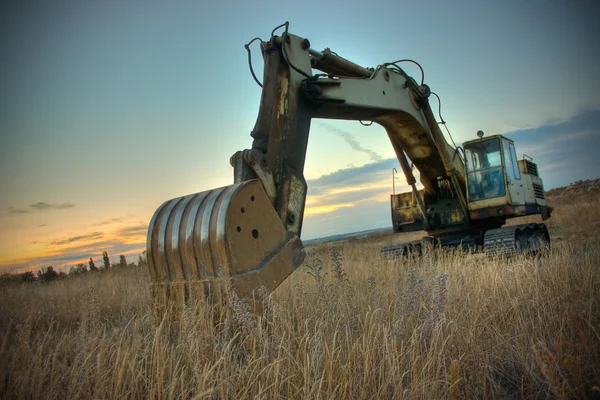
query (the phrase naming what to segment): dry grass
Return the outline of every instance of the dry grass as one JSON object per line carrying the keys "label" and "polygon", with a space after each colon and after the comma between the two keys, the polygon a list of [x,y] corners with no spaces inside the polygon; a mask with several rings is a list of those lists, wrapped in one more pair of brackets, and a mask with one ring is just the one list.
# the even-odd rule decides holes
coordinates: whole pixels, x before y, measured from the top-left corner
{"label": "dry grass", "polygon": [[[394,262],[378,260],[379,243],[342,244],[333,258],[327,246],[315,248],[305,264],[272,295],[261,294],[265,311],[259,316],[248,313],[244,303],[232,297],[229,317],[215,329],[210,310],[200,303],[188,309],[178,334],[172,334],[165,324],[155,324],[151,315],[147,271],[142,267],[88,275],[46,285],[16,285],[0,289],[0,397],[5,398],[353,398],[591,398],[600,396],[600,301],[597,294],[600,284],[600,245],[597,230],[586,236],[582,245],[570,236],[598,226],[600,206],[583,198],[580,206],[572,202],[558,206],[550,228],[553,237],[561,237],[548,256],[540,259],[495,259],[449,252],[427,252],[421,257]],[[580,217],[582,206],[588,215]]]}

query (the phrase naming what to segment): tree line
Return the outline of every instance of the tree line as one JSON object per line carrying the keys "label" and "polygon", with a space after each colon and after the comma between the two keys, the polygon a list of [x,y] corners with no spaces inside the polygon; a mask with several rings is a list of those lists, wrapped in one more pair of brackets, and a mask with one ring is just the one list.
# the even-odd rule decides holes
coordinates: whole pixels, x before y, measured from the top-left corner
{"label": "tree line", "polygon": [[[58,271],[52,266],[43,267],[36,272],[28,271],[17,274],[9,273],[5,273],[0,276],[0,282],[4,283],[15,282],[35,282],[46,283],[61,279],[64,279],[89,273],[93,273],[107,271],[113,268],[120,268],[136,266],[135,262],[127,263],[125,255],[120,255],[118,264],[111,264],[108,253],[105,250],[102,254],[102,265],[98,267],[91,256],[86,264],[80,263],[70,268],[68,273],[63,271]],[[141,265],[146,263],[146,250],[138,256],[138,261],[137,266]]]}

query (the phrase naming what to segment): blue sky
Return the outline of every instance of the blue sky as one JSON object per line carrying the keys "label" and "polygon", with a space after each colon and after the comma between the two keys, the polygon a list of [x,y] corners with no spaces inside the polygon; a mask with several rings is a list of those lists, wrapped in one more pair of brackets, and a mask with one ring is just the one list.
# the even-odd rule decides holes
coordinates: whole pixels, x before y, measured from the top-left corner
{"label": "blue sky", "polygon": [[[0,146],[0,266],[35,265],[63,257],[98,256],[104,249],[133,256],[143,245],[143,231],[155,209],[166,199],[230,184],[233,176],[228,160],[235,151],[249,147],[261,91],[251,78],[243,45],[255,36],[268,37],[272,28],[289,19],[291,32],[309,38],[315,49],[329,48],[365,67],[401,58],[416,58],[425,69],[425,82],[442,97],[442,113],[457,142],[473,138],[478,128],[488,133],[510,133],[535,159],[548,160],[549,166],[540,165],[547,187],[559,186],[579,179],[597,177],[597,143],[597,113],[600,108],[600,41],[600,14],[594,1],[527,1],[315,2],[71,1],[4,1],[0,6]],[[382,128],[347,122],[313,121],[305,170],[313,212],[304,223],[304,238],[376,227],[389,223],[388,197],[394,153]],[[347,179],[364,185],[349,192],[334,191],[351,184]],[[261,72],[262,64],[255,48],[254,67]],[[418,70],[407,64],[406,71],[418,77]],[[578,167],[558,170],[559,162]],[[324,205],[347,204],[334,210]],[[376,173],[377,180],[362,179]],[[556,126],[569,127],[558,133]]]}

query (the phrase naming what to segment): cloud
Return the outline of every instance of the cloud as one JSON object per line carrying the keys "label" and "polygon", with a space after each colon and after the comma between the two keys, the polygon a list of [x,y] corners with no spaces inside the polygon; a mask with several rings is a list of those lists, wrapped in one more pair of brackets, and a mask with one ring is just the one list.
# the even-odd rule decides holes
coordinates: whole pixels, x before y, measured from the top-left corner
{"label": "cloud", "polygon": [[70,255],[64,255],[59,257],[49,258],[45,260],[44,264],[55,264],[60,262],[73,261],[78,261],[89,258],[87,256],[84,256],[83,258],[81,254],[72,254]]}
{"label": "cloud", "polygon": [[16,209],[11,207],[8,209],[8,213],[10,214],[14,214],[18,215],[27,214],[32,212],[31,210],[21,209]]}
{"label": "cloud", "polygon": [[375,180],[383,180],[387,176],[391,184],[391,178],[392,168],[398,168],[399,164],[396,158],[390,158],[371,163],[358,167],[341,169],[332,173],[313,179],[307,181],[309,194],[317,195],[328,191],[333,188],[341,188],[351,186],[356,186],[371,183]]}
{"label": "cloud", "polygon": [[378,162],[382,161],[383,157],[375,151],[366,148],[361,145],[358,141],[353,134],[331,125],[326,123],[320,122],[319,125],[328,131],[336,134],[344,139],[353,150],[367,154],[373,162]]}
{"label": "cloud", "polygon": [[[143,223],[137,223],[103,232],[96,231],[75,236],[59,238],[45,242],[35,241],[30,244],[45,245],[40,256],[36,257],[11,260],[11,264],[0,266],[0,272],[10,271],[15,272],[30,270],[36,271],[43,266],[52,265],[56,268],[66,270],[78,262],[87,262],[91,258],[101,258],[102,252],[107,251],[111,258],[116,258],[120,255],[130,256],[131,260],[145,250],[147,230],[148,226]],[[117,219],[122,220],[114,217],[113,221]]]}
{"label": "cloud", "polygon": [[133,226],[127,227],[120,229],[116,232],[116,235],[120,237],[130,237],[135,236],[146,235],[148,230],[148,225],[144,224],[141,224]]}
{"label": "cloud", "polygon": [[315,206],[306,208],[304,216],[307,217],[315,215],[331,213],[339,209],[344,208],[354,207],[355,204],[351,203],[339,203],[337,204],[331,204]]}
{"label": "cloud", "polygon": [[39,202],[34,204],[30,205],[30,207],[38,211],[42,211],[56,209],[69,209],[75,207],[75,205],[70,203],[55,204],[51,204],[43,202]]}
{"label": "cloud", "polygon": [[[310,219],[321,219],[326,215],[338,212],[343,208],[345,212],[354,207],[353,212],[360,212],[367,202],[381,208],[381,202],[389,202],[389,197],[392,192],[392,168],[400,168],[397,159],[391,158],[357,167],[341,169],[332,173],[307,181],[308,189],[305,216]],[[397,193],[409,190],[402,174],[394,174]]]}
{"label": "cloud", "polygon": [[[302,238],[307,239],[341,233],[347,233],[372,228],[391,226],[389,202],[392,191],[392,168],[399,168],[399,164],[396,158],[389,158],[358,167],[341,169],[332,173],[307,181],[308,193],[303,226]],[[395,175],[397,193],[408,190],[405,180],[401,174]]]}
{"label": "cloud", "polygon": [[57,209],[69,209],[75,207],[75,205],[70,203],[62,203],[64,204],[60,204],[55,207]]}
{"label": "cloud", "polygon": [[557,123],[505,133],[507,137],[513,139],[519,156],[524,153],[532,157],[537,164],[546,189],[567,185],[577,180],[592,179],[600,177],[600,164],[597,160],[600,156],[600,110],[590,110]]}
{"label": "cloud", "polygon": [[107,225],[115,223],[123,222],[128,219],[126,218],[128,217],[115,217],[117,218],[112,218],[96,223],[92,224],[92,226],[100,226]]}
{"label": "cloud", "polygon": [[35,260],[37,265],[54,265],[63,268],[68,267],[69,263],[86,261],[90,258],[97,260],[101,260],[103,251],[107,252],[112,263],[116,258],[118,261],[118,256],[122,254],[141,254],[145,249],[145,244],[135,243],[126,244],[116,240],[110,240],[97,243],[93,246],[83,246],[77,251],[70,249],[63,253],[48,257]]}
{"label": "cloud", "polygon": [[55,207],[54,205],[43,202],[38,202],[38,203],[31,205],[29,206],[37,210],[46,210],[51,209]]}
{"label": "cloud", "polygon": [[63,245],[72,243],[84,240],[97,239],[102,237],[105,235],[101,232],[93,232],[93,233],[62,239],[52,240],[54,241],[49,242],[49,244],[54,245]]}
{"label": "cloud", "polygon": [[31,263],[17,263],[19,264],[14,264],[6,266],[1,267],[0,273],[11,273],[15,274],[22,273],[27,271],[31,271],[36,270],[29,264]]}
{"label": "cloud", "polygon": [[106,240],[90,244],[80,245],[61,249],[47,255],[26,260],[17,260],[14,264],[1,266],[0,273],[7,272],[17,273],[27,271],[36,271],[43,267],[51,265],[58,269],[68,271],[69,267],[73,266],[80,262],[86,262],[91,258],[97,260],[101,260],[103,251],[107,251],[111,260],[118,259],[118,255],[137,255],[141,253],[145,250],[145,243],[123,243],[119,240]]}
{"label": "cloud", "polygon": [[29,214],[35,212],[42,212],[52,210],[62,210],[69,209],[75,207],[75,205],[71,203],[51,204],[44,202],[39,202],[29,205],[29,208],[18,208],[8,207],[8,214],[19,215]]}
{"label": "cloud", "polygon": [[[389,196],[392,192],[391,182],[383,181],[379,185],[375,185],[372,187],[368,187],[361,190],[353,190],[358,188],[352,187],[348,189],[352,189],[347,192],[336,192],[335,188],[326,193],[316,196],[309,195],[307,199],[307,208],[312,208],[325,205],[346,204],[358,204],[367,200],[383,196]],[[399,184],[396,188],[398,192],[405,191],[404,186]]]}

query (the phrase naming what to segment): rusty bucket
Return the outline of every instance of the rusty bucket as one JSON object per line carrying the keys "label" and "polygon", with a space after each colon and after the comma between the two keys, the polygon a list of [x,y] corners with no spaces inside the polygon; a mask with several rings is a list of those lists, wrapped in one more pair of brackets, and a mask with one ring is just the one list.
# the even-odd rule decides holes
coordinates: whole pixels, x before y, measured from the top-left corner
{"label": "rusty bucket", "polygon": [[213,304],[224,303],[226,295],[226,288],[232,288],[238,296],[252,302],[255,290],[262,286],[270,291],[274,289],[303,262],[305,255],[301,241],[297,236],[286,230],[259,180],[254,179],[232,185],[169,200],[162,204],[155,213],[149,226],[147,240],[148,265],[152,281],[151,289],[156,311],[164,310],[168,306],[182,308],[192,298],[202,298]]}

